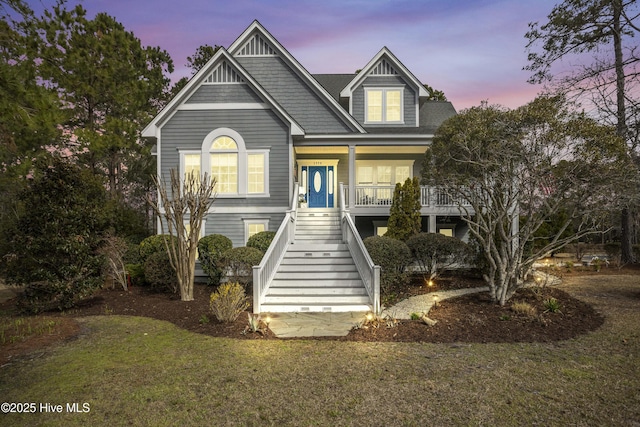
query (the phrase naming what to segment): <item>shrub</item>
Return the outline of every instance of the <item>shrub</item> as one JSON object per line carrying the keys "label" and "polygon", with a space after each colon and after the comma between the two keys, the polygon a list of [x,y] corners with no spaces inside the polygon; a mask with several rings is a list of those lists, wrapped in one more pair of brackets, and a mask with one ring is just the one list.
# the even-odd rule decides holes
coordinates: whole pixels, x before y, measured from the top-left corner
{"label": "shrub", "polygon": [[230,283],[221,284],[215,292],[211,293],[210,300],[210,308],[218,321],[227,323],[235,321],[239,315],[249,307],[249,303],[246,296],[243,286],[238,282]]}
{"label": "shrub", "polygon": [[130,280],[130,284],[134,286],[141,286],[146,284],[144,270],[144,264],[125,264],[125,268]]}
{"label": "shrub", "polygon": [[470,252],[466,243],[455,237],[450,237],[437,233],[420,233],[410,237],[407,241],[407,245],[410,249],[413,257],[418,263],[422,270],[427,273],[430,279],[434,279],[445,269],[456,263],[465,263],[469,257]]}
{"label": "shrub", "polygon": [[411,254],[409,248],[404,242],[388,237],[373,236],[364,239],[364,244],[374,263],[381,267],[381,292],[386,296],[395,285],[403,285],[406,283],[408,276],[404,269],[411,263]]}
{"label": "shrub", "polygon": [[231,248],[221,256],[219,264],[220,268],[228,274],[230,281],[242,283],[246,286],[252,282],[253,274],[252,267],[259,264],[264,254],[259,250],[255,248],[245,247]]}
{"label": "shrub", "polygon": [[[101,268],[104,260],[98,253],[102,237],[108,229],[108,220],[103,211],[106,199],[106,192],[100,181],[88,171],[57,157],[42,157],[33,171],[33,178],[18,196],[16,217],[9,232],[11,238],[10,245],[11,251],[2,257],[2,263],[5,267],[7,284],[29,285],[21,302],[26,311],[36,312],[52,308],[67,309],[101,285]],[[34,307],[28,307],[31,301]]]}
{"label": "shrub", "polygon": [[511,310],[516,313],[524,315],[531,318],[535,317],[537,313],[536,308],[530,304],[526,302],[514,302],[511,306]]}
{"label": "shrub", "polygon": [[390,216],[388,222],[388,229],[386,236],[401,240],[405,240],[415,234],[419,233],[421,228],[421,204],[420,187],[418,177],[412,179],[408,177],[404,184],[397,183],[394,190],[394,194],[390,211]]}
{"label": "shrub", "polygon": [[33,282],[27,285],[16,303],[19,310],[26,313],[35,314],[46,311],[55,310],[64,310],[72,308],[80,301],[85,298],[90,296],[99,286],[100,278],[80,278],[77,280],[51,281]]}
{"label": "shrub", "polygon": [[231,240],[224,235],[216,234],[212,234],[201,238],[198,243],[198,249],[199,259],[202,269],[209,276],[209,285],[216,285],[220,283],[223,273],[219,265],[220,257],[233,246]]}
{"label": "shrub", "polygon": [[555,298],[552,297],[544,301],[544,304],[545,312],[549,312],[554,313],[560,312],[560,302]]}
{"label": "shrub", "polygon": [[258,249],[264,254],[268,249],[276,233],[271,231],[265,231],[252,235],[248,240],[246,246]]}
{"label": "shrub", "polygon": [[144,275],[146,280],[154,290],[161,291],[167,291],[177,293],[178,289],[177,278],[175,270],[171,266],[169,256],[165,250],[161,252],[156,252],[149,255],[144,264]]}
{"label": "shrub", "polygon": [[[146,238],[140,243],[139,248],[139,253],[142,263],[145,263],[150,256],[155,253],[160,252],[166,252],[165,239],[171,239],[171,236],[167,234],[162,235],[154,235]],[[177,238],[173,236],[173,240],[177,240]]]}

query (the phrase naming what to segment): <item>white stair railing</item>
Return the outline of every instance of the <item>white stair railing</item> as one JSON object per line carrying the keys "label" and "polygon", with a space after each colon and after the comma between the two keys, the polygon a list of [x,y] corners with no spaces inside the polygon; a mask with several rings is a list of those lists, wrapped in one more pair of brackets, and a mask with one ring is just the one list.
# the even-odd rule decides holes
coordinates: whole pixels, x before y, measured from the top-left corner
{"label": "white stair railing", "polygon": [[344,241],[347,245],[359,273],[371,300],[374,313],[379,315],[380,309],[380,266],[375,265],[368,253],[345,204],[344,189],[344,184],[340,182],[339,200],[339,204],[341,215],[341,227]]}
{"label": "white stair railing", "polygon": [[290,208],[287,212],[271,244],[262,259],[259,265],[253,267],[253,309],[254,313],[260,313],[262,303],[270,285],[287,250],[295,238],[296,219],[299,187],[298,183],[295,183]]}

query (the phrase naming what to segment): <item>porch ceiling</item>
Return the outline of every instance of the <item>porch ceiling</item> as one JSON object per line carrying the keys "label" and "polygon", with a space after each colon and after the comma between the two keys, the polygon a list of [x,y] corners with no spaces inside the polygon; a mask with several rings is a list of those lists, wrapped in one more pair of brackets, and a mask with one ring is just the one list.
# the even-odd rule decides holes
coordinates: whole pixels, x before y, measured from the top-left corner
{"label": "porch ceiling", "polygon": [[[384,146],[356,146],[356,154],[387,154],[391,152],[399,154],[424,154],[428,147],[426,146],[402,146],[390,145]],[[295,146],[294,148],[296,154],[348,154],[348,146]]]}

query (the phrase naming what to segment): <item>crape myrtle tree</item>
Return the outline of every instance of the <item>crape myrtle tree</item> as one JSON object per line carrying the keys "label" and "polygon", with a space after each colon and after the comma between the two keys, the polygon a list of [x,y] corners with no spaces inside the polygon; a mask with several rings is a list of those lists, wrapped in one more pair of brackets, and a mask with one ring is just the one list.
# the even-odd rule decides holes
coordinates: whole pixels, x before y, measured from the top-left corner
{"label": "crape myrtle tree", "polygon": [[[532,22],[525,36],[528,40],[528,65],[524,68],[532,72],[530,83],[545,83],[549,90],[566,94],[581,103],[582,107],[601,122],[615,127],[616,132],[627,144],[628,155],[634,162],[636,168],[630,168],[627,172],[637,174],[640,167],[640,52],[637,38],[640,28],[640,6],[636,0],[566,0],[554,7],[544,23]],[[633,219],[640,202],[637,197],[640,192],[636,190],[628,193],[626,203],[621,205],[621,246],[623,263],[633,261],[632,243],[634,238]]]}
{"label": "crape myrtle tree", "polygon": [[160,177],[154,178],[159,197],[158,202],[150,198],[150,202],[160,217],[161,234],[165,235],[164,227],[166,226],[169,237],[164,239],[171,266],[175,271],[182,301],[192,301],[195,272],[195,264],[202,221],[206,215],[215,198],[215,190],[216,182],[214,178],[210,179],[206,173],[202,176],[191,173],[181,178],[176,169],[171,169],[168,183]]}
{"label": "crape myrtle tree", "polygon": [[[489,287],[492,299],[503,305],[523,283],[535,260],[547,253],[590,234],[601,232],[600,221],[619,200],[619,195],[628,190],[626,175],[628,164],[623,142],[610,127],[600,125],[584,115],[572,112],[562,97],[540,97],[515,111],[486,105],[469,109],[446,121],[436,133],[432,147],[426,154],[423,179],[426,184],[439,186],[458,203],[458,208],[480,250],[484,266],[483,277]],[[562,223],[553,228],[552,235],[542,236],[538,233],[544,223],[553,217],[562,219]],[[526,244],[538,238],[543,244]],[[519,216],[527,218],[520,224]]]}

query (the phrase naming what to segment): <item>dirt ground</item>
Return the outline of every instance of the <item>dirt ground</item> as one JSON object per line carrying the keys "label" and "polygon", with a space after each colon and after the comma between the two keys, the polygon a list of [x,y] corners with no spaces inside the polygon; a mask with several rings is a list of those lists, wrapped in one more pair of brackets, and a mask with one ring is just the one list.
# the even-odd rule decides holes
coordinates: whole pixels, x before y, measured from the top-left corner
{"label": "dirt ground", "polygon": [[[604,316],[588,304],[555,287],[522,289],[503,307],[491,302],[487,293],[472,294],[442,301],[429,312],[429,317],[438,323],[430,327],[420,320],[398,321],[392,328],[382,324],[378,327],[354,329],[347,336],[338,338],[316,338],[349,341],[380,341],[454,343],[475,342],[479,343],[540,342],[551,342],[569,339],[596,329],[604,323]],[[3,347],[4,359],[33,352],[44,346],[69,339],[80,332],[74,318],[97,315],[118,315],[143,316],[171,322],[189,331],[212,336],[239,339],[278,339],[269,330],[264,334],[242,333],[247,325],[247,313],[242,313],[234,323],[219,323],[210,311],[208,303],[212,288],[204,285],[196,285],[194,292],[194,301],[186,302],[180,301],[178,296],[151,292],[148,288],[134,287],[127,291],[120,289],[102,289],[74,309],[64,313],[50,312],[42,316],[56,320],[56,333],[33,337],[22,342],[6,343]],[[438,280],[437,285],[431,288],[424,286],[421,278],[415,278],[411,285],[396,293],[395,301],[422,293],[481,286],[482,282],[476,279],[449,277]],[[15,298],[0,305],[0,311],[7,317],[15,316]],[[533,313],[523,314],[512,310],[515,302],[525,302],[534,307]],[[559,311],[553,312],[546,310],[544,302],[550,298],[555,298],[559,303]],[[608,275],[582,271],[566,275],[565,280],[571,280],[572,276],[591,274]],[[625,274],[616,270],[609,273]]]}

